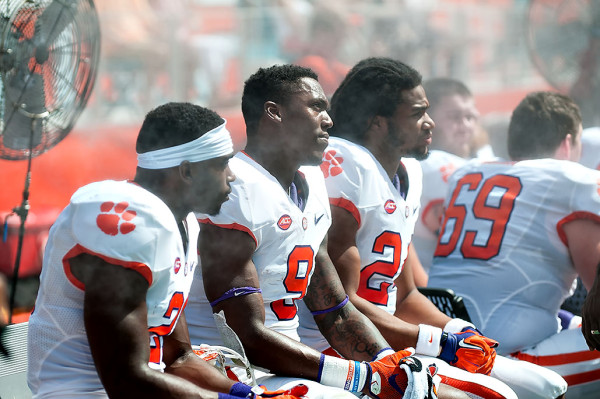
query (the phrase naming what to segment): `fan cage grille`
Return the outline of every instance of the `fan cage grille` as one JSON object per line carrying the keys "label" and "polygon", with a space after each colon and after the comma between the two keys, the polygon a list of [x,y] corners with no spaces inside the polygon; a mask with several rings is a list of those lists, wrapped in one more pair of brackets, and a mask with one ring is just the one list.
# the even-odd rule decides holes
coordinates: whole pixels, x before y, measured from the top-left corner
{"label": "fan cage grille", "polygon": [[8,22],[2,36],[0,47],[1,54],[6,55],[2,63],[0,82],[0,157],[6,159],[24,159],[42,154],[60,142],[70,131],[86,105],[94,85],[99,57],[99,44],[100,34],[98,17],[92,0],[81,0],[69,2],[50,1],[9,1],[0,1],[0,10],[3,20]]}

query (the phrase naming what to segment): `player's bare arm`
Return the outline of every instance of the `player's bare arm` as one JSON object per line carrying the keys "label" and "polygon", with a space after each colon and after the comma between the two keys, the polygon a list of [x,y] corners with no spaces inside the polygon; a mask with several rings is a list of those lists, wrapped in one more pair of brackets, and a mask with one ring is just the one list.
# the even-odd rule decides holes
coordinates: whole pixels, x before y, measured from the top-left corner
{"label": "player's bare arm", "polygon": [[418,291],[414,281],[412,266],[412,262],[405,262],[402,272],[395,281],[397,288],[397,296],[395,316],[409,323],[417,324],[421,323],[435,326],[443,328],[451,319],[443,313],[428,299]]}
{"label": "player's bare arm", "polygon": [[[372,360],[382,349],[390,347],[370,320],[355,309],[350,301],[340,309],[315,316],[315,320],[320,330],[332,347],[346,358],[358,360]],[[312,312],[330,309],[343,302],[347,296],[343,286],[327,253],[327,236],[320,247],[316,257],[316,267],[307,293],[303,301]]]}
{"label": "player's bare arm", "polygon": [[397,350],[407,347],[416,345],[418,333],[418,326],[406,323],[366,300],[357,294],[360,278],[360,258],[355,239],[358,228],[358,222],[347,210],[333,205],[332,212],[333,223],[329,233],[328,251],[342,282],[345,290],[353,304],[374,323],[387,341]]}
{"label": "player's bare arm", "polygon": [[596,275],[596,267],[600,262],[600,222],[587,219],[577,219],[565,224],[563,228],[567,240],[569,253],[577,272],[581,278],[584,285],[589,291],[592,286]]}
{"label": "player's bare arm", "polygon": [[163,360],[167,366],[165,372],[181,377],[201,387],[219,392],[229,392],[234,383],[234,381],[226,377],[214,367],[209,364],[198,356],[192,350],[184,311],[182,312],[176,325],[172,333],[164,338],[163,351],[164,349]]}
{"label": "player's bare arm", "polygon": [[[214,312],[224,311],[227,323],[236,332],[242,343],[249,359],[254,364],[267,369],[276,374],[303,377],[316,380],[318,376],[320,353],[265,326],[264,304],[261,293],[253,293],[234,297],[221,301],[213,308]],[[202,263],[203,280],[208,301],[215,301],[231,288],[248,287],[259,288],[259,282],[255,267],[251,259],[255,249],[255,243],[247,233],[206,224],[202,228],[199,240],[199,247]]]}
{"label": "player's bare arm", "polygon": [[426,287],[428,280],[428,275],[423,266],[421,262],[417,253],[416,249],[412,243],[409,245],[409,249],[405,263],[408,263],[412,265],[411,268],[413,272],[414,280],[416,287]]}
{"label": "player's bare arm", "polygon": [[100,379],[110,398],[127,398],[145,396],[157,398],[191,397],[198,398],[217,398],[217,393],[207,391],[183,379],[168,373],[161,373],[151,369],[148,365],[150,351],[147,324],[146,294],[148,289],[148,282],[136,271],[108,263],[101,258],[86,254],[82,254],[70,260],[72,272],[85,285],[84,320],[91,351]]}

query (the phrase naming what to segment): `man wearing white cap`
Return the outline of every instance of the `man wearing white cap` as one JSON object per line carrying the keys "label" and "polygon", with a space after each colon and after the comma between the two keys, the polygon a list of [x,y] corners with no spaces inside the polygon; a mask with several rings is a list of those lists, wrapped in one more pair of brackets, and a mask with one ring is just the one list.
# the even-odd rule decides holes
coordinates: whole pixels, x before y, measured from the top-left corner
{"label": "man wearing white cap", "polygon": [[232,141],[223,119],[212,110],[186,103],[167,103],[148,113],[137,138],[138,165],[134,181],[101,181],[84,186],[76,192],[51,229],[45,253],[39,293],[29,324],[28,345],[29,354],[28,383],[35,398],[107,397],[200,398],[232,398],[228,393],[246,396],[249,391],[225,377],[194,354],[189,343],[183,312],[198,260],[196,246],[199,226],[192,210],[216,214],[230,192],[230,184],[235,178],[227,164],[233,153]]}

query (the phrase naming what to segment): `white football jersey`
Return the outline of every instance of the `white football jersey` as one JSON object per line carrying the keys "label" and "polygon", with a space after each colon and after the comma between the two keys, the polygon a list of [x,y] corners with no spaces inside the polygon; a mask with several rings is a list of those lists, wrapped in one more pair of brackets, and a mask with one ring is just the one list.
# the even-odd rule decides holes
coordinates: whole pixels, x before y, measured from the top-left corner
{"label": "white football jersey", "polygon": [[415,231],[413,239],[413,245],[426,272],[431,266],[435,249],[437,242],[437,235],[429,230],[424,223],[424,219],[435,205],[442,204],[446,196],[448,188],[448,180],[452,173],[467,162],[465,159],[444,151],[436,150],[431,150],[429,156],[426,160],[420,161],[423,177],[420,214],[415,226]]}
{"label": "white football jersey", "polygon": [[[265,309],[265,325],[294,339],[299,340],[297,332],[298,322],[296,301],[304,296],[313,272],[315,256],[331,224],[331,214],[323,177],[318,166],[302,166],[297,173],[303,175],[308,186],[308,197],[303,211],[293,202],[277,180],[259,164],[244,153],[239,153],[228,163],[237,179],[231,184],[232,192],[217,216],[197,214],[200,222],[208,222],[226,228],[237,229],[248,233],[256,243],[256,249],[252,259],[257,271]],[[192,288],[192,294],[185,313],[192,344],[223,345],[212,315],[212,309],[205,295],[201,271],[199,266]]]}
{"label": "white football jersey", "polygon": [[600,127],[595,127],[583,130],[582,137],[582,150],[581,157],[579,162],[585,166],[593,169],[600,170]]}
{"label": "white football jersey", "polygon": [[445,201],[446,212],[429,279],[428,286],[450,288],[463,297],[471,319],[485,335],[500,341],[499,353],[508,353],[531,346],[556,333],[559,328],[557,316],[558,309],[571,290],[576,274],[569,255],[563,231],[563,224],[578,218],[591,218],[600,222],[600,173],[573,162],[550,159],[540,159],[517,162],[489,162],[471,161],[453,174],[450,180],[449,197]]}
{"label": "white football jersey", "polygon": [[[408,192],[405,200],[400,194],[381,165],[367,149],[343,139],[331,137],[322,165],[330,203],[348,210],[358,222],[359,226],[356,237],[356,242],[361,260],[361,274],[357,294],[392,314],[396,306],[396,288],[394,281],[400,274],[406,258],[417,218],[419,213],[422,177],[419,162],[410,158],[403,158],[402,163],[408,175]],[[321,350],[325,344],[310,314],[301,307],[301,339],[309,345]]]}
{"label": "white football jersey", "polygon": [[69,259],[83,253],[99,256],[111,263],[135,270],[150,283],[146,298],[150,350],[149,366],[162,371],[165,365],[162,361],[162,337],[171,333],[187,300],[194,270],[198,262],[196,246],[199,226],[193,214],[189,214],[186,220],[189,241],[185,252],[178,224],[169,208],[159,198],[136,184],[124,181],[103,181],[84,186],[73,195],[70,202],[52,226],[46,248],[35,309],[29,320],[28,345],[29,356],[28,383],[35,397],[62,397],[105,393],[96,371],[88,343],[83,317],[85,286],[71,273]]}

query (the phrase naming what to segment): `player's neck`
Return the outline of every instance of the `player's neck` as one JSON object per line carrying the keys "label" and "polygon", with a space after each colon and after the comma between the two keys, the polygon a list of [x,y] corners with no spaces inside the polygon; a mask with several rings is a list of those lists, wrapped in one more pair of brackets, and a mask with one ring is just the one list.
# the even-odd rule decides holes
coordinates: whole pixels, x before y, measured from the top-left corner
{"label": "player's neck", "polygon": [[279,151],[264,151],[264,147],[259,147],[250,145],[246,147],[245,152],[255,161],[271,174],[281,185],[286,191],[293,181],[297,170],[301,166],[291,161],[286,155]]}
{"label": "player's neck", "polygon": [[386,172],[389,178],[392,179],[396,172],[400,164],[400,156],[397,154],[390,154],[389,151],[382,151],[379,147],[368,146],[367,148],[371,153],[377,160],[381,165]]}

